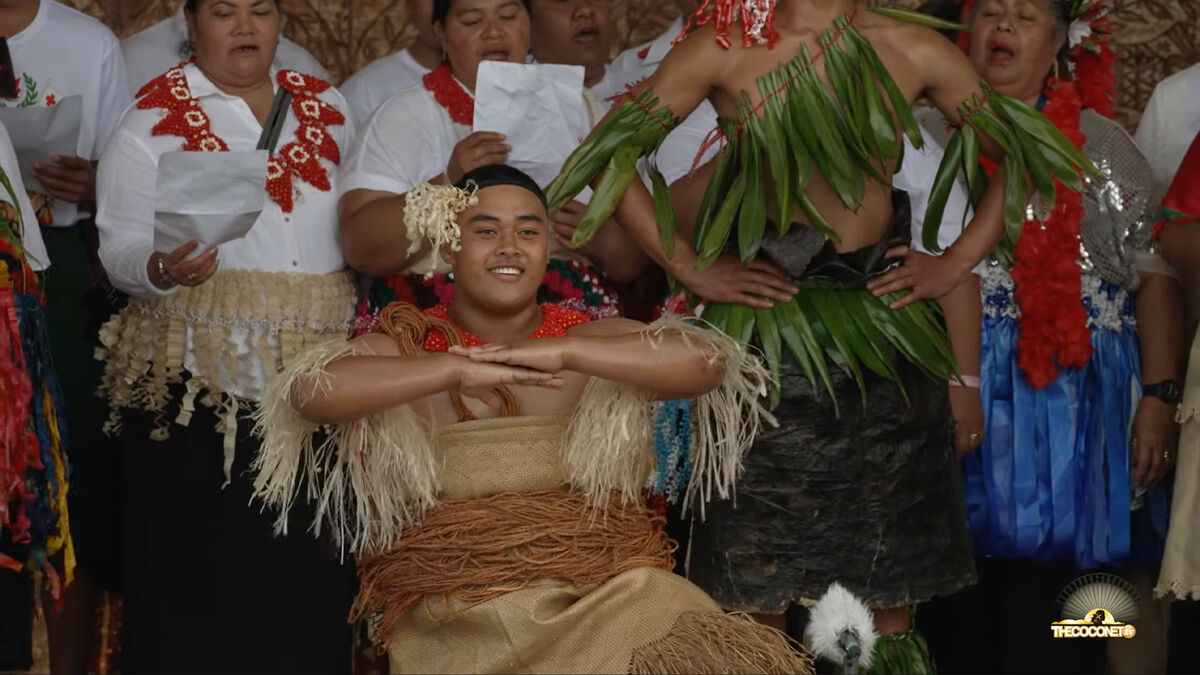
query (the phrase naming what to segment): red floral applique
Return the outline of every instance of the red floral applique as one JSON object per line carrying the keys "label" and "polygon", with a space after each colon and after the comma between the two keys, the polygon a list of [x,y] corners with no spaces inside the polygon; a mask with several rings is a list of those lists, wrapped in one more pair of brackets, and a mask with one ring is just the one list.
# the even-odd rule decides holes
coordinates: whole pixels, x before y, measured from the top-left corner
{"label": "red floral applique", "polygon": [[[318,161],[323,158],[336,165],[340,162],[340,149],[325,127],[345,123],[345,116],[335,107],[316,97],[331,86],[326,81],[290,70],[282,70],[276,75],[279,86],[292,94],[291,109],[299,124],[295,140],[284,145],[267,161],[266,191],[284,212],[291,212],[294,206],[295,182],[298,178],[323,192],[332,188],[327,169]],[[186,151],[229,151],[227,144],[212,132],[210,120],[197,99],[191,93],[184,71],[185,62],[176,66],[143,87],[138,93],[140,109],[162,108],[166,111],[165,117],[152,129],[152,135],[176,135],[185,139],[182,149]]]}
{"label": "red floral applique", "polygon": [[474,99],[454,77],[448,64],[441,64],[423,77],[423,83],[427,90],[433,93],[435,99],[449,114],[453,122],[466,126],[473,126]]}
{"label": "red floral applique", "polygon": [[[529,337],[534,338],[565,337],[569,328],[589,322],[586,315],[555,304],[547,303],[540,306],[542,313],[542,323]],[[439,331],[431,330],[425,339],[423,347],[428,352],[442,352],[447,350],[449,346],[445,336]],[[449,305],[440,305],[423,311],[427,316],[448,320]],[[465,346],[480,346],[488,343],[456,327]]]}
{"label": "red floral applique", "polygon": [[640,59],[644,59],[648,56],[650,49],[649,45],[642,49],[637,52],[637,57]]}

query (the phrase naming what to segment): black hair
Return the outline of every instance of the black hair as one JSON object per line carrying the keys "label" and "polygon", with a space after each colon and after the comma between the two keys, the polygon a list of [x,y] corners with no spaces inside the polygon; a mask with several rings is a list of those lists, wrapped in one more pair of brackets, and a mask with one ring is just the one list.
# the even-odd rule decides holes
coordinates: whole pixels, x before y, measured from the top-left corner
{"label": "black hair", "polygon": [[[444,24],[449,13],[454,0],[434,0],[432,11],[432,23],[437,24]],[[531,4],[531,0],[521,0],[521,3],[527,13],[532,13]],[[192,3],[195,0],[187,0]]]}
{"label": "black hair", "polygon": [[543,191],[533,179],[523,172],[511,166],[502,164],[493,164],[476,168],[462,176],[454,185],[461,189],[465,189],[469,183],[474,183],[478,190],[497,185],[512,185],[526,189],[538,197],[544,208],[548,208],[546,197]]}

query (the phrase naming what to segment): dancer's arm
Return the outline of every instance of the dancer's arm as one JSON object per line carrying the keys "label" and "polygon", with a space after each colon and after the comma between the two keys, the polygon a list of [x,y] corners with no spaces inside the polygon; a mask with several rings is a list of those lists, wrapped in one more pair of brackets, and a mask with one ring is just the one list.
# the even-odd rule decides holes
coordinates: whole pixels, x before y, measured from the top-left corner
{"label": "dancer's arm", "polygon": [[[888,257],[905,257],[904,265],[872,281],[867,287],[878,296],[907,289],[913,291],[891,305],[895,310],[919,299],[937,299],[952,291],[971,274],[971,270],[993,250],[1004,234],[1003,209],[1004,166],[1001,162],[971,220],[959,238],[939,257],[918,261],[921,254],[906,247],[899,247],[888,252]],[[926,74],[923,93],[951,124],[961,124],[962,118],[956,111],[975,96],[983,96],[979,76],[961,50],[931,30],[921,28],[930,39],[915,41],[909,54],[916,62],[929,65],[915,71]],[[996,162],[1003,159],[1004,153],[998,144],[984,134],[978,134],[981,151]]]}
{"label": "dancer's arm", "polygon": [[502,385],[527,385],[560,388],[566,384],[552,373],[493,363],[477,362],[447,353],[424,353],[414,356],[402,356],[392,339],[380,333],[358,338],[372,354],[346,356],[329,363],[322,375],[299,381],[291,393],[292,406],[305,418],[318,423],[346,423],[447,390],[488,391]]}
{"label": "dancer's arm", "polygon": [[[674,238],[674,256],[668,256],[661,240],[652,196],[640,180],[634,180],[616,208],[616,219],[653,261],[699,296],[711,301],[739,303],[769,309],[771,302],[762,298],[785,302],[790,301],[796,290],[779,270],[765,261],[758,261],[745,265],[735,256],[724,256],[703,272],[695,270],[697,255],[685,233],[679,231]],[[732,61],[724,50],[717,45],[711,26],[703,26],[692,33],[668,53],[653,75],[632,89],[633,96],[650,89],[658,100],[658,108],[668,107],[678,119],[684,119],[708,97],[715,84],[725,77]],[[603,173],[592,183],[597,185]],[[610,116],[621,106],[615,106]]]}
{"label": "dancer's arm", "polygon": [[647,335],[644,324],[626,319],[612,319],[593,322],[572,330],[567,338],[524,340],[507,345],[495,344],[471,348],[451,348],[452,352],[482,363],[505,364],[549,372],[570,371],[623,383],[648,391],[664,399],[691,398],[708,392],[720,385],[724,375],[724,366],[702,339],[690,338],[669,328]]}

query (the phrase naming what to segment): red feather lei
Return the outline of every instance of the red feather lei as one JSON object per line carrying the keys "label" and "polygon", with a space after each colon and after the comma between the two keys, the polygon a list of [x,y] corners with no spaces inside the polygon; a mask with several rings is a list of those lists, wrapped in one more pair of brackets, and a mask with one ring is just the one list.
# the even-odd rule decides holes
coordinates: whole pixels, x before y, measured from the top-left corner
{"label": "red feather lei", "polygon": [[[336,107],[316,97],[331,86],[328,82],[291,70],[277,72],[277,84],[292,94],[292,111],[299,122],[295,140],[284,145],[267,162],[266,191],[284,212],[291,212],[294,206],[295,180],[303,180],[319,190],[328,191],[332,188],[327,170],[319,162],[323,158],[337,165],[340,161],[340,148],[327,130],[326,126],[344,124],[346,118]],[[211,122],[197,98],[192,95],[184,70],[188,62],[182,62],[147,84],[138,93],[138,109],[162,108],[165,116],[152,129],[152,135],[174,135],[184,138],[183,151],[229,151],[227,143],[212,132]]]}
{"label": "red feather lei", "polygon": [[425,75],[422,80],[425,88],[433,94],[436,100],[449,114],[453,122],[467,126],[473,126],[474,99],[454,77],[448,64],[443,63]]}
{"label": "red feather lei", "polygon": [[[1046,221],[1026,220],[1016,246],[1015,259],[1011,273],[1015,286],[1016,301],[1020,309],[1018,352],[1018,365],[1033,388],[1041,388],[1057,380],[1059,367],[1083,367],[1091,356],[1091,334],[1087,324],[1087,314],[1082,302],[1080,255],[1080,226],[1084,213],[1081,194],[1056,181],[1055,205]],[[1065,80],[1052,79],[1046,89],[1047,103],[1041,112],[1077,147],[1082,147],[1085,137],[1078,127],[1082,104],[1074,84]],[[994,174],[997,165],[984,157],[980,159],[989,176]]]}

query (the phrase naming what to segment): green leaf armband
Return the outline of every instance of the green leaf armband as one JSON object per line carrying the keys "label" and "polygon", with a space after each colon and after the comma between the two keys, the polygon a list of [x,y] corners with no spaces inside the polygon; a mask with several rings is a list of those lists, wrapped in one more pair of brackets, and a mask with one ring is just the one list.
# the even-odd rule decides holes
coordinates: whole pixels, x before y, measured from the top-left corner
{"label": "green leaf armband", "polygon": [[[922,228],[922,243],[931,251],[938,251],[937,235],[951,187],[961,170],[966,177],[971,206],[978,206],[987,183],[986,175],[979,171],[979,135],[991,137],[1005,153],[1004,168],[1003,213],[1006,237],[1002,247],[1010,251],[1020,233],[1031,197],[1037,195],[1050,207],[1056,199],[1055,180],[1075,191],[1082,189],[1082,173],[1100,176],[1098,169],[1060,130],[1036,109],[1012,97],[999,93],[982,83],[984,94],[965,102],[957,111],[962,121],[951,137],[935,178]],[[1034,195],[1029,194],[1031,182]]]}
{"label": "green leaf armband", "polygon": [[545,190],[550,212],[557,211],[577,195],[602,172],[607,171],[585,211],[572,243],[577,246],[584,244],[594,235],[595,231],[611,214],[635,176],[637,159],[653,153],[679,121],[668,108],[656,109],[658,100],[648,88],[624,104],[569,156],[559,174]]}

